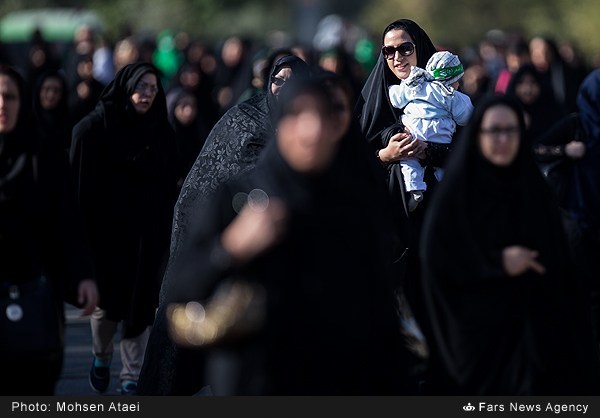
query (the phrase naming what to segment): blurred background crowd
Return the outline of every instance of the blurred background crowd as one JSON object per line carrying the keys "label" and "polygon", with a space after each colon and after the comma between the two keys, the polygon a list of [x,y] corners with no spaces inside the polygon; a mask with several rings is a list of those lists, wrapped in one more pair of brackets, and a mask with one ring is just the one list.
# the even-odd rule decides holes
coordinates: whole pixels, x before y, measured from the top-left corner
{"label": "blurred background crowd", "polygon": [[153,62],[162,73],[162,82],[167,92],[171,92],[169,103],[174,108],[174,92],[183,89],[193,93],[186,98],[200,118],[198,130],[206,133],[227,109],[261,90],[270,64],[268,59],[271,52],[283,48],[289,49],[310,63],[316,63],[347,78],[357,94],[374,65],[380,49],[380,35],[377,29],[392,16],[410,16],[427,28],[437,48],[449,50],[459,55],[466,70],[460,87],[474,102],[487,92],[507,90],[511,76],[525,64],[532,64],[543,79],[564,113],[573,111],[575,94],[585,75],[600,65],[600,45],[594,45],[593,20],[600,12],[600,7],[589,1],[579,1],[576,8],[570,2],[511,2],[466,1],[454,2],[452,8],[442,7],[435,1],[405,1],[400,4],[381,0],[364,4],[354,1],[308,1],[292,0],[282,3],[266,1],[250,2],[227,1],[223,2],[182,0],[170,2],[150,1],[142,2],[132,1],[78,2],[76,8],[68,1],[7,2],[0,7],[0,59],[22,70],[32,88],[38,77],[49,69],[60,69],[65,75],[69,112],[73,125],[93,108],[103,88],[125,64],[138,61]]}

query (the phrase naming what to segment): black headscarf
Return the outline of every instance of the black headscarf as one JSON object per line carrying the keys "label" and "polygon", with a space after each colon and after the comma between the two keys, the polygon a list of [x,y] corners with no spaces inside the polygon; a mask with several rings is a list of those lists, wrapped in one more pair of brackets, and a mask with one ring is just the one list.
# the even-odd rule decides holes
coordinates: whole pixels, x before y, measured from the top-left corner
{"label": "black headscarf", "polygon": [[142,115],[137,114],[130,99],[134,92],[137,84],[144,75],[148,73],[154,74],[160,82],[160,73],[152,64],[138,62],[140,63],[129,64],[124,67],[116,74],[115,79],[108,84],[103,91],[96,107],[97,112],[100,108],[104,113],[104,118],[105,126],[109,133],[113,134],[119,131],[124,120],[132,118],[139,127],[145,127],[149,132],[153,132],[156,128],[156,124],[163,124],[167,119],[163,116],[167,114],[165,91],[159,81],[157,85],[158,89],[152,106],[147,112]]}
{"label": "black headscarf", "polygon": [[[389,86],[401,82],[390,70],[382,53],[380,53],[376,64],[365,83],[355,108],[355,115],[358,119],[364,135],[369,142],[375,141],[374,146],[378,149],[385,147],[381,142],[381,132],[399,120],[401,110],[394,108],[390,103],[388,90]],[[417,66],[424,68],[430,57],[436,52],[436,48],[424,30],[414,21],[407,19],[399,19],[388,25],[383,32],[382,40],[389,31],[401,29],[407,32],[415,43],[415,52],[417,56]]]}
{"label": "black headscarf", "polygon": [[267,97],[269,108],[272,110],[276,108],[276,100],[271,91],[271,80],[282,68],[291,68],[294,79],[296,77],[306,78],[309,74],[309,66],[299,57],[289,54],[291,55],[285,55],[276,60],[270,71],[268,79],[265,85],[267,90]]}
{"label": "black headscarf", "polygon": [[275,62],[281,58],[290,55],[294,55],[291,49],[287,48],[281,48],[271,51],[266,58],[265,67],[262,72],[262,76],[263,88],[266,89],[270,84],[270,79]]}
{"label": "black headscarf", "polygon": [[[489,98],[478,106],[448,163],[444,178],[438,187],[425,218],[420,253],[422,262],[423,284],[429,326],[426,331],[430,349],[431,389],[442,394],[489,395],[541,395],[588,394],[597,380],[597,357],[594,351],[586,306],[577,278],[572,275],[572,266],[557,203],[525,146],[525,126],[521,108],[513,99],[505,96]],[[518,115],[521,145],[514,161],[507,167],[496,166],[483,157],[479,149],[479,132],[484,113],[493,106],[506,106]],[[520,245],[539,252],[538,260],[547,270],[543,276],[529,271],[518,277],[509,277],[503,269],[502,250],[511,245]]]}

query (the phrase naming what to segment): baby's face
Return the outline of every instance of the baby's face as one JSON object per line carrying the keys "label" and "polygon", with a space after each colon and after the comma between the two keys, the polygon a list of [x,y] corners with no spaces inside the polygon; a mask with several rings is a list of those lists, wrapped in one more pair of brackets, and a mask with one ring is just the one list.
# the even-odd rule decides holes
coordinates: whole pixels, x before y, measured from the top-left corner
{"label": "baby's face", "polygon": [[459,90],[459,81],[457,81],[451,84],[450,85],[453,89],[458,90]]}

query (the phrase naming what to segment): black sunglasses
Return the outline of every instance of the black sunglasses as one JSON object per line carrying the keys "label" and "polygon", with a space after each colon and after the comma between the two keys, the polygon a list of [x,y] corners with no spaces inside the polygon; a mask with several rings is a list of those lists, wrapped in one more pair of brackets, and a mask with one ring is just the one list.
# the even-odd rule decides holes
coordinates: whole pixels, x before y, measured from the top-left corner
{"label": "black sunglasses", "polygon": [[384,57],[388,60],[394,59],[396,51],[400,53],[401,56],[408,56],[412,55],[415,51],[415,44],[411,42],[405,42],[396,47],[392,46],[383,46],[381,51]]}
{"label": "black sunglasses", "polygon": [[272,76],[271,79],[271,83],[275,84],[275,85],[280,87],[281,86],[286,82],[286,80],[275,76]]}

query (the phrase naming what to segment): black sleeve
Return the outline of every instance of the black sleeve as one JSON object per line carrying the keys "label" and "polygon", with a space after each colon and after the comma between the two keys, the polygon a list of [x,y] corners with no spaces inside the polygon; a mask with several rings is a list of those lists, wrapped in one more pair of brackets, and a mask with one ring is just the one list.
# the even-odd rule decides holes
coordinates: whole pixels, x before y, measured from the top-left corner
{"label": "black sleeve", "polygon": [[580,134],[579,125],[579,118],[576,113],[572,113],[564,118],[560,119],[543,134],[534,140],[533,147],[533,153],[534,157],[538,163],[549,163],[561,159],[565,156],[564,151],[564,146],[569,142],[578,138]]}

